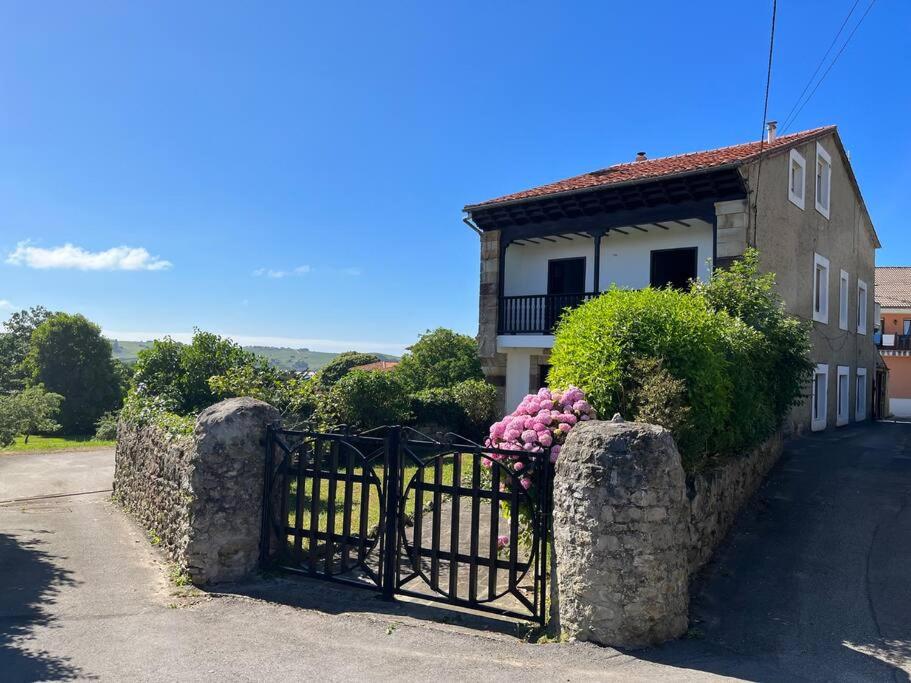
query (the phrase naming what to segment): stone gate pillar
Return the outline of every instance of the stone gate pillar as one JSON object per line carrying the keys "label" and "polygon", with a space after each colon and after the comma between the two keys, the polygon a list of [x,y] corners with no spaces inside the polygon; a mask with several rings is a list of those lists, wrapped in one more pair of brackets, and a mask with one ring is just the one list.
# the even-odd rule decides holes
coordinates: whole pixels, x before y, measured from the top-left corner
{"label": "stone gate pillar", "polygon": [[659,426],[639,423],[594,421],[577,424],[561,451],[555,473],[553,523],[558,582],[560,629],[575,638],[613,646],[638,648],[681,636],[687,630],[688,590],[687,548],[689,536],[685,478],[679,454],[670,433]]}

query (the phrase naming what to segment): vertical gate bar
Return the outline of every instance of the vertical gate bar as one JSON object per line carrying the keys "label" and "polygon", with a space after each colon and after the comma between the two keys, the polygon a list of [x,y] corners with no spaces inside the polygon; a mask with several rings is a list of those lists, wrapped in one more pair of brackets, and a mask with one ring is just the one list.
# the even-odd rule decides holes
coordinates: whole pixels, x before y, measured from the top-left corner
{"label": "vertical gate bar", "polygon": [[336,511],[335,513],[339,459],[338,454],[340,444],[339,440],[332,440],[330,447],[328,470],[328,490],[326,536],[326,546],[324,564],[326,574],[332,574],[332,565],[335,554],[335,540],[336,536],[335,525]]}
{"label": "vertical gate bar", "polygon": [[[361,465],[360,514],[358,529],[358,563],[363,564],[366,562],[369,513],[370,498],[373,482],[369,474],[374,472],[373,468],[368,464],[366,460],[362,460]],[[383,507],[381,498],[378,502],[378,507]]]}
{"label": "vertical gate bar", "polygon": [[519,538],[518,540],[519,503],[518,490],[521,485],[518,477],[513,475],[510,478],[510,524],[509,547],[509,578],[508,583],[510,591],[517,589],[517,566]]}
{"label": "vertical gate bar", "polygon": [[476,449],[471,456],[472,468],[471,491],[471,518],[469,560],[469,594],[468,598],[470,602],[476,602],[477,598],[478,564],[480,499],[479,495],[480,483],[480,455]]}
{"label": "vertical gate bar", "polygon": [[343,536],[341,550],[341,568],[343,572],[349,568],[350,556],[350,543],[353,500],[353,483],[354,453],[349,444],[346,448],[347,455],[345,477],[344,507],[343,514],[343,527],[342,532]]}
{"label": "vertical gate bar", "polygon": [[498,557],[499,515],[500,472],[501,466],[497,461],[491,460],[491,520],[489,544],[488,598],[488,600],[492,599],[497,593],[497,568],[496,564]]}
{"label": "vertical gate bar", "polygon": [[319,515],[320,504],[322,496],[322,484],[320,471],[322,466],[322,446],[324,441],[318,437],[313,440],[313,475],[310,481],[312,485],[309,526],[309,536],[308,563],[310,571],[315,573],[317,568],[317,562]]}
{"label": "vertical gate bar", "polygon": [[266,442],[264,462],[261,533],[260,544],[260,566],[265,567],[269,561],[271,545],[271,529],[273,476],[274,446],[273,425],[268,425],[266,429]]}
{"label": "vertical gate bar", "polygon": [[461,482],[461,456],[460,452],[454,452],[453,457],[452,480],[453,489],[451,502],[450,552],[451,556],[449,566],[449,598],[457,598],[458,588],[458,556],[460,548],[460,497],[459,490]]}
{"label": "vertical gate bar", "polygon": [[287,532],[288,520],[288,512],[290,488],[289,473],[289,468],[290,452],[283,452],[279,475],[280,487],[281,485],[279,506],[280,534],[281,545],[279,549],[283,554],[287,553],[289,545]]}
{"label": "vertical gate bar", "polygon": [[303,454],[304,441],[297,449],[298,459],[296,475],[295,521],[294,528],[294,549],[297,559],[301,557],[302,551],[303,529],[303,521],[305,490],[306,481],[304,475],[305,458]]}
{"label": "vertical gate bar", "polygon": [[542,626],[546,625],[547,617],[547,573],[549,569],[548,554],[550,546],[550,535],[553,465],[550,460],[550,449],[546,449],[542,456],[544,460],[543,470],[544,474],[541,495],[541,506],[540,510],[541,526],[540,554],[541,558],[540,609],[539,619]]}
{"label": "vertical gate bar", "polygon": [[421,554],[420,554],[422,539],[423,515],[423,488],[425,483],[426,471],[422,463],[412,477],[412,481],[416,483],[414,487],[415,493],[414,520],[413,531],[413,556],[412,563],[414,571],[418,571],[421,563]]}
{"label": "vertical gate bar", "polygon": [[399,478],[401,427],[395,425],[388,433],[385,442],[384,456],[385,466],[384,471],[385,489],[385,523],[382,582],[382,595],[385,600],[393,600],[396,587],[396,573],[398,561],[398,553],[397,530],[399,519]]}
{"label": "vertical gate bar", "polygon": [[431,554],[431,586],[435,591],[439,591],[439,556],[441,525],[441,505],[442,467],[441,458],[434,458],[434,475],[433,498]]}

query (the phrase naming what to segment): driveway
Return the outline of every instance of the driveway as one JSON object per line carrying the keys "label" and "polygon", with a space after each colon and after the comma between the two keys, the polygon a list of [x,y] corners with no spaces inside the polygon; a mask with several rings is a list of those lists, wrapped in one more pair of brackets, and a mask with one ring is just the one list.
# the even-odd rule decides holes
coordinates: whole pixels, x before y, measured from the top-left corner
{"label": "driveway", "polygon": [[414,678],[442,680],[530,678],[536,680],[710,680],[730,677],[751,680],[907,680],[911,642],[911,596],[907,577],[911,562],[911,424],[876,424],[795,441],[700,581],[694,596],[692,637],[657,648],[629,653],[579,643],[532,645],[517,639],[515,628],[419,605],[380,602],[369,592],[336,589],[324,583],[271,578],[209,594],[172,586],[166,564],[137,527],[108,500],[113,458],[111,451],[0,457],[0,502],[0,512],[0,669],[3,680],[94,678],[114,680],[257,680],[272,677],[319,676],[320,680]]}

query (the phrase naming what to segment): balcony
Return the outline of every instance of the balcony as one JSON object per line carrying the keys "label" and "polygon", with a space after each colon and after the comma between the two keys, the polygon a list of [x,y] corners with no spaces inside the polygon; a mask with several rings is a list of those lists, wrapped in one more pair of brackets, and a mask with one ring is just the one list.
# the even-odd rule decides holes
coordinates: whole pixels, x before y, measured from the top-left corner
{"label": "balcony", "polygon": [[509,296],[499,298],[499,311],[498,334],[528,334],[551,335],[563,311],[575,307],[592,298],[596,297],[599,293],[588,292],[584,293]]}
{"label": "balcony", "polygon": [[911,351],[911,334],[904,335],[892,334],[877,335],[876,342],[877,348],[886,351]]}

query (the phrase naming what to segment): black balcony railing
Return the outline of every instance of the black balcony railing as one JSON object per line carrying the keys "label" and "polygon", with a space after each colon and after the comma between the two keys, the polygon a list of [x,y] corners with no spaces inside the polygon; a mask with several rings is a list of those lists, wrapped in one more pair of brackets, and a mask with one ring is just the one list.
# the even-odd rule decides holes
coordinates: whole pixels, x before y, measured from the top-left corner
{"label": "black balcony railing", "polygon": [[598,294],[597,293],[585,293],[508,296],[500,298],[498,334],[551,334],[564,309],[575,307]]}
{"label": "black balcony railing", "polygon": [[[896,350],[907,351],[911,350],[911,335],[896,335],[877,335],[877,347],[884,350]],[[892,341],[892,343],[887,342]]]}

